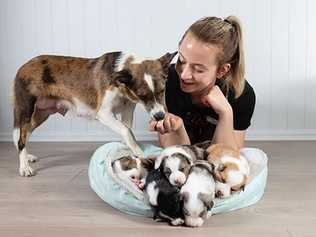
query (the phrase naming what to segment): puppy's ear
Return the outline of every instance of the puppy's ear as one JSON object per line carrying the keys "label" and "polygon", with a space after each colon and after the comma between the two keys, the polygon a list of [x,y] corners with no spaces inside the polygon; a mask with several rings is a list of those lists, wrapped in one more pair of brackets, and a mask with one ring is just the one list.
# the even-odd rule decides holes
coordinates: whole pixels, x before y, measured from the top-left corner
{"label": "puppy's ear", "polygon": [[154,168],[157,169],[159,168],[164,158],[165,160],[166,156],[159,155],[156,159],[155,162]]}
{"label": "puppy's ear", "polygon": [[122,70],[117,72],[111,73],[112,81],[121,83],[129,87],[133,86],[135,82],[132,75],[128,70],[124,69]]}
{"label": "puppy's ear", "polygon": [[206,161],[202,160],[197,160],[194,164],[195,166],[199,166],[207,169],[207,170],[212,176],[214,173],[214,165]]}
{"label": "puppy's ear", "polygon": [[210,140],[206,140],[206,141],[198,143],[195,143],[194,146],[201,148],[205,150],[211,145],[211,141]]}
{"label": "puppy's ear", "polygon": [[211,209],[214,205],[213,197],[209,194],[204,193],[200,192],[198,194],[198,198],[202,201],[207,208],[207,209]]}
{"label": "puppy's ear", "polygon": [[187,202],[189,197],[189,193],[187,192],[183,192],[181,193],[180,194],[180,200],[184,201],[182,202]]}
{"label": "puppy's ear", "polygon": [[166,76],[168,73],[168,68],[170,63],[174,57],[178,52],[176,51],[177,52],[169,53],[169,52],[164,55],[158,59],[161,64],[163,69],[163,72]]}
{"label": "puppy's ear", "polygon": [[153,169],[155,165],[155,160],[158,158],[155,156],[151,156],[146,158],[141,158],[140,161],[141,159],[141,163],[144,168],[148,170],[152,170]]}

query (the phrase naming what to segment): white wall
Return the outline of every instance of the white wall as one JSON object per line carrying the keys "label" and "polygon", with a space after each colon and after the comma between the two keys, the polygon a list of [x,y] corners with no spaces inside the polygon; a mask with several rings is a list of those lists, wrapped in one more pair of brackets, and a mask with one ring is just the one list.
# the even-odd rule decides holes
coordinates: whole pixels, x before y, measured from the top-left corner
{"label": "white wall", "polygon": [[[223,17],[232,14],[236,15],[242,20],[244,28],[247,69],[247,78],[255,89],[257,96],[257,104],[251,127],[248,133],[248,139],[316,139],[316,26],[316,2],[312,0],[223,0],[186,0],[173,1],[169,0],[152,1],[94,0],[1,0],[0,7],[0,141],[11,140],[12,121],[11,100],[11,86],[17,69],[27,60],[39,54],[62,54],[74,56],[96,57],[108,51],[121,50],[132,51],[144,56],[158,57],[168,51],[176,50],[178,41],[187,27],[200,17],[213,15]],[[95,121],[88,122],[85,120],[69,116],[65,120],[56,114],[33,134],[33,140],[104,140],[117,139],[119,137]],[[156,138],[155,134],[147,132],[148,116],[138,107],[135,119],[135,132],[138,139],[143,140]]]}

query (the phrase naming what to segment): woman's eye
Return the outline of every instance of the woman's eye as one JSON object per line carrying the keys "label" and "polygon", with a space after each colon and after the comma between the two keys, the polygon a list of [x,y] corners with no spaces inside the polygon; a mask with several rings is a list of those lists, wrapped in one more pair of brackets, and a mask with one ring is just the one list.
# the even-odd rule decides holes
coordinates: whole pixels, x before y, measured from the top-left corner
{"label": "woman's eye", "polygon": [[204,70],[195,69],[195,72],[198,73],[204,73]]}

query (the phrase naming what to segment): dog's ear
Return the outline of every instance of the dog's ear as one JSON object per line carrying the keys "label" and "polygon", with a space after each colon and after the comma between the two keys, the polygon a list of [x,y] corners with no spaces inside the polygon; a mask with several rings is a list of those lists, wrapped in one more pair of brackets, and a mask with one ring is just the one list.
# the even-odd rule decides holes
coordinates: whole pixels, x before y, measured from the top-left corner
{"label": "dog's ear", "polygon": [[164,55],[158,59],[161,64],[163,69],[163,72],[166,76],[168,73],[168,68],[170,63],[174,57],[178,52],[176,51],[177,52],[169,53],[169,52]]}
{"label": "dog's ear", "polygon": [[205,151],[207,150],[200,147],[194,145],[193,148],[195,151],[196,156],[197,160],[206,160],[208,155],[207,151]]}
{"label": "dog's ear", "polygon": [[155,156],[149,156],[151,157],[144,158],[140,158],[142,166],[146,169],[148,170],[152,170],[153,169],[155,165],[155,160],[158,158]]}
{"label": "dog's ear", "polygon": [[116,72],[112,73],[111,76],[113,81],[118,82],[124,84],[129,87],[131,87],[135,82],[132,75],[128,70],[124,69],[123,70]]}
{"label": "dog's ear", "polygon": [[211,141],[210,140],[206,140],[206,141],[198,143],[195,143],[194,146],[201,148],[205,150],[209,148],[211,144]]}
{"label": "dog's ear", "polygon": [[212,208],[214,205],[213,197],[209,194],[204,193],[200,192],[198,194],[198,198],[202,201],[207,208],[208,210]]}
{"label": "dog's ear", "polygon": [[185,192],[181,192],[180,195],[180,200],[184,201],[182,202],[187,202],[189,197],[189,194],[186,190]]}
{"label": "dog's ear", "polygon": [[155,164],[154,168],[157,169],[159,168],[164,158],[165,159],[167,156],[160,155],[156,158],[155,163]]}
{"label": "dog's ear", "polygon": [[194,164],[195,166],[199,166],[207,169],[208,172],[212,175],[214,174],[214,170],[215,168],[213,164],[203,160],[197,160]]}

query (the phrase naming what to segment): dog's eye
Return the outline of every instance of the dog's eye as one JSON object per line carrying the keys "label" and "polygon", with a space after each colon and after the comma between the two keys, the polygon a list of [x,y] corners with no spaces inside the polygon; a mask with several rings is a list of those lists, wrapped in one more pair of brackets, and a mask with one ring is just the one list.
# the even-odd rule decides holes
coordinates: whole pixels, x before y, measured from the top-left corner
{"label": "dog's eye", "polygon": [[166,171],[165,174],[168,178],[169,177],[171,173],[171,171]]}
{"label": "dog's eye", "polygon": [[203,218],[206,214],[206,211],[204,209],[199,215],[199,217]]}
{"label": "dog's eye", "polygon": [[183,166],[182,168],[179,169],[179,171],[183,172],[184,170]]}
{"label": "dog's eye", "polygon": [[135,179],[136,178],[133,174],[131,177],[131,179]]}

